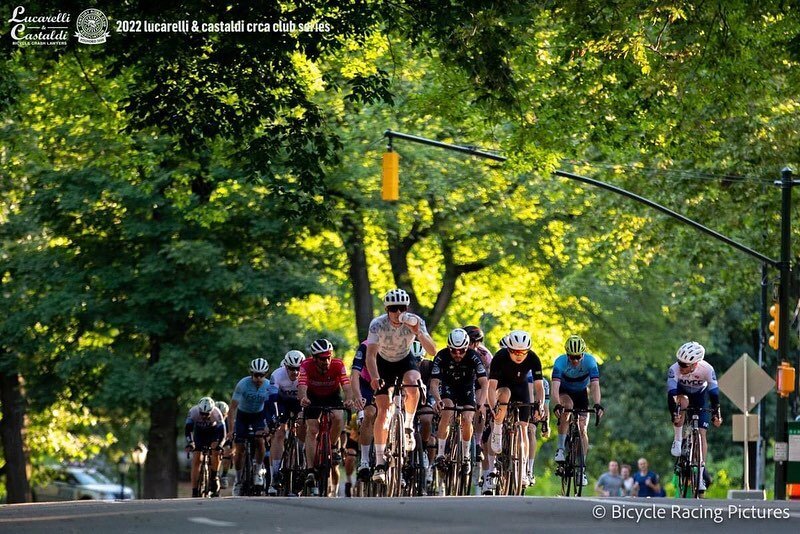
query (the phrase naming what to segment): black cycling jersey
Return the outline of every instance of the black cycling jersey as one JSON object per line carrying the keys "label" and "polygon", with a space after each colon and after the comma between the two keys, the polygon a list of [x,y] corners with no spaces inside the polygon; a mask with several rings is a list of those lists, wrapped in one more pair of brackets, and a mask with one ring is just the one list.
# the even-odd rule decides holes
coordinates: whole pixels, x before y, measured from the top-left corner
{"label": "black cycling jersey", "polygon": [[438,378],[444,386],[455,387],[466,386],[472,389],[477,377],[486,377],[487,373],[478,353],[469,348],[460,362],[456,362],[450,352],[449,347],[439,351],[434,358],[431,378]]}
{"label": "black cycling jersey", "polygon": [[539,357],[531,350],[520,364],[515,363],[512,359],[507,349],[503,348],[498,351],[492,360],[491,368],[489,378],[498,380],[498,387],[507,387],[512,385],[527,384],[527,375],[530,370],[534,381],[543,379],[542,368]]}

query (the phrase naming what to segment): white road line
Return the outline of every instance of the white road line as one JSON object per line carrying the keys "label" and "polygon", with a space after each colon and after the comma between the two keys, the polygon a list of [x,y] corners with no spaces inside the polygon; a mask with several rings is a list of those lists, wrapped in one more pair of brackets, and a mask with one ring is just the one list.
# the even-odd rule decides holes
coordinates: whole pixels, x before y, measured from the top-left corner
{"label": "white road line", "polygon": [[188,521],[200,524],[219,527],[234,527],[238,525],[233,522],[221,521],[203,517],[193,517],[188,519]]}

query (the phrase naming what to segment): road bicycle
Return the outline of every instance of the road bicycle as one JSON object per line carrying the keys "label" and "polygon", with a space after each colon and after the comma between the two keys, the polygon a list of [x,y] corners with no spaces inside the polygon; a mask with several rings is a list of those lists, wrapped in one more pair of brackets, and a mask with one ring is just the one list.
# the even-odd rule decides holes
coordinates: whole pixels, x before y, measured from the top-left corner
{"label": "road bicycle", "polygon": [[495,465],[496,487],[495,493],[500,495],[517,496],[522,495],[524,491],[524,476],[527,465],[527,454],[523,454],[521,421],[519,415],[520,408],[529,407],[538,412],[539,402],[527,403],[511,401],[507,403],[498,403],[498,405],[504,405],[508,407],[502,426],[503,445],[501,453],[496,456]]}
{"label": "road bicycle", "polygon": [[[258,449],[256,441],[261,439],[265,439],[264,430],[255,431],[252,425],[248,425],[244,441],[244,451],[243,466],[240,493],[241,496],[259,496],[265,494],[265,488],[264,484],[259,485],[255,484],[255,477],[263,468],[263,458],[259,458],[257,453]],[[264,478],[262,472],[262,480]]]}
{"label": "road bicycle", "polygon": [[461,413],[470,411],[474,412],[475,408],[471,406],[460,407],[442,407],[443,411],[454,411],[448,430],[448,435],[445,445],[445,455],[442,463],[436,467],[438,483],[435,487],[439,488],[443,487],[445,494],[449,496],[462,496],[470,494],[472,450],[465,456],[463,448],[461,424]]}
{"label": "road bicycle", "polygon": [[[561,478],[562,488],[562,496],[582,496],[583,480],[586,474],[585,457],[586,453],[583,449],[583,444],[579,428],[579,421],[580,415],[592,413],[596,414],[596,410],[592,408],[584,409],[564,409],[562,414],[568,417],[569,424],[564,447],[565,461],[558,464],[555,474]],[[599,424],[599,417],[595,424]]]}
{"label": "road bicycle", "polygon": [[677,419],[681,411],[685,411],[689,417],[689,424],[684,424],[681,455],[675,461],[674,471],[677,477],[678,498],[686,498],[691,494],[691,498],[700,498],[701,494],[700,485],[701,469],[704,465],[699,420],[702,413],[713,413],[713,409],[690,407],[684,410],[678,405],[674,415]]}
{"label": "road bicycle", "polygon": [[307,494],[312,495],[315,493],[320,496],[325,497],[329,496],[330,490],[330,483],[332,476],[331,470],[336,466],[333,460],[333,451],[330,433],[332,425],[331,417],[334,411],[342,410],[343,406],[318,406],[313,408],[320,409],[319,424],[319,434],[318,432],[314,460],[314,470],[316,474],[316,487],[317,491],[313,493],[313,488],[307,487]]}
{"label": "road bicycle", "polygon": [[[212,448],[209,444],[199,449],[200,455],[200,464],[198,476],[198,488],[200,497],[205,498],[218,497],[219,493],[217,489],[212,489],[212,481],[210,477],[210,465],[212,458],[213,451],[221,451],[222,447],[216,447]],[[199,451],[189,451],[187,454],[187,459],[191,458],[193,452]]]}
{"label": "road bicycle", "polygon": [[302,450],[302,444],[297,435],[299,423],[297,414],[289,413],[286,425],[286,436],[284,440],[284,448],[281,460],[279,490],[279,495],[284,496],[297,496],[302,492],[305,481],[304,477],[305,473],[305,455]]}
{"label": "road bicycle", "polygon": [[405,442],[405,419],[404,408],[407,388],[418,388],[423,391],[424,387],[419,380],[417,384],[402,384],[399,377],[391,389],[389,425],[386,448],[384,454],[387,467],[386,476],[386,482],[384,488],[379,488],[378,494],[382,496],[395,497],[402,496],[406,482],[403,477],[405,464],[407,457],[412,451],[406,451]]}

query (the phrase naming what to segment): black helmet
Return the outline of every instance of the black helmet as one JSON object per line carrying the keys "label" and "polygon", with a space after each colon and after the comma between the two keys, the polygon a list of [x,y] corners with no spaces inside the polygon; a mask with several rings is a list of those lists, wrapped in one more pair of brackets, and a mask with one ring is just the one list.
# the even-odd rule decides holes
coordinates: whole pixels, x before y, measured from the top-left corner
{"label": "black helmet", "polygon": [[472,325],[467,326],[462,327],[467,333],[472,343],[484,341],[484,334],[480,327]]}

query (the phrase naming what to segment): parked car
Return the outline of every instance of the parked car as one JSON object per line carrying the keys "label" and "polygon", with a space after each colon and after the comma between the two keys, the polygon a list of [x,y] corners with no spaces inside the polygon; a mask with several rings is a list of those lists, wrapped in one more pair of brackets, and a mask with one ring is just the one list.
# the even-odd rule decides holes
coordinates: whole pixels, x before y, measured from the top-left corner
{"label": "parked car", "polygon": [[52,469],[53,478],[48,484],[34,488],[33,493],[33,501],[100,500],[114,500],[119,499],[128,500],[134,498],[133,490],[125,485],[121,494],[121,484],[112,482],[104,475],[95,469],[83,467],[63,467],[59,466]]}

